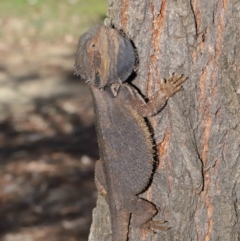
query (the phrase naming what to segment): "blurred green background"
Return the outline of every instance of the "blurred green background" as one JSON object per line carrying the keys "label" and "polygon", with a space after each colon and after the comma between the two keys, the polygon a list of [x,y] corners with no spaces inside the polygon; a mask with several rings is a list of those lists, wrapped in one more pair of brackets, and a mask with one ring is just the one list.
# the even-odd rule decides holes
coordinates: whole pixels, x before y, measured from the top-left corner
{"label": "blurred green background", "polygon": [[87,241],[92,215],[92,210],[95,206],[97,194],[93,180],[94,163],[98,158],[98,149],[95,133],[92,101],[87,85],[74,75],[74,59],[79,36],[95,23],[104,21],[108,0],[0,0],[0,177],[0,241],[7,241],[66,241]]}
{"label": "blurred green background", "polygon": [[[1,28],[0,32],[2,37],[6,37],[6,29],[3,27],[11,27],[7,30],[12,34],[15,40],[19,40],[23,37],[28,38],[29,41],[36,40],[52,40],[63,37],[68,34],[74,37],[78,37],[80,33],[86,30],[91,25],[104,19],[107,6],[107,0],[49,0],[1,0],[0,4]],[[8,26],[4,24],[10,24]],[[16,20],[18,24],[15,23]]]}

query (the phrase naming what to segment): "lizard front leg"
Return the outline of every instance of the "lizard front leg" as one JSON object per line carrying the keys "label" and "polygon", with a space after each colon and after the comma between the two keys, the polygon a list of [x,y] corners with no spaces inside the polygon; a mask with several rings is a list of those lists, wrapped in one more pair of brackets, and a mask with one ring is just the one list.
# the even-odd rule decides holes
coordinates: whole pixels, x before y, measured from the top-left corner
{"label": "lizard front leg", "polygon": [[143,104],[142,101],[137,101],[138,97],[133,99],[133,103],[136,108],[137,111],[140,116],[146,117],[154,115],[162,109],[166,103],[168,99],[181,89],[182,85],[183,82],[187,79],[185,76],[181,75],[172,75],[171,77],[166,80],[162,79],[160,81],[159,86],[160,84],[160,89],[151,97],[147,103]]}

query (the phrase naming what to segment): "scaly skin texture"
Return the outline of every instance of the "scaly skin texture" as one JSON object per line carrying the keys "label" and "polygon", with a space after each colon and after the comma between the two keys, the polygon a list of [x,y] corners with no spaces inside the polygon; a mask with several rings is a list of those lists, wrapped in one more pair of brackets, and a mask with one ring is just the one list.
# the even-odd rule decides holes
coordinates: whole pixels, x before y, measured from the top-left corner
{"label": "scaly skin texture", "polygon": [[159,89],[146,103],[142,97],[135,88],[126,82],[134,67],[135,57],[135,53],[130,40],[124,37],[117,31],[99,24],[92,28],[80,38],[78,49],[76,56],[76,71],[89,85],[93,98],[95,113],[95,121],[101,159],[96,163],[95,172],[95,180],[98,191],[101,195],[105,196],[110,209],[112,229],[112,241],[126,241],[128,237],[128,229],[131,215],[133,225],[139,228],[155,228],[164,230],[168,229],[158,224],[162,222],[151,221],[152,217],[156,215],[157,211],[156,207],[150,202],[137,196],[147,188],[154,170],[153,149],[151,135],[143,117],[154,115],[162,109],[169,97],[173,95],[181,89],[181,84],[187,79],[181,75],[177,76],[172,76],[166,81],[163,79],[159,81]]}

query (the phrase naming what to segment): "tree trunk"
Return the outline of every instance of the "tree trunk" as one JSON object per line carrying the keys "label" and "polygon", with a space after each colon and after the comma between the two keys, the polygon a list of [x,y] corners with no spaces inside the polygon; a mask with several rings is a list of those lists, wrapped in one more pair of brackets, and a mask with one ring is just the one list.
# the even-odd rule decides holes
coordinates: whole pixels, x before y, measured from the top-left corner
{"label": "tree trunk", "polygon": [[[116,29],[122,30],[132,39],[137,49],[139,57],[138,78],[132,82],[148,97],[154,94],[156,81],[162,77],[166,78],[174,72],[189,77],[182,90],[169,100],[167,106],[158,115],[151,118],[150,122],[154,130],[159,158],[159,162],[150,187],[142,196],[155,204],[160,210],[154,220],[167,220],[171,229],[154,233],[145,233],[130,227],[129,236],[129,241],[137,240],[186,241],[240,241],[240,235],[240,95],[240,0],[137,0],[109,0],[108,15]],[[93,221],[89,241],[110,241],[112,237],[107,205],[104,199],[99,197],[97,207],[93,213]]]}

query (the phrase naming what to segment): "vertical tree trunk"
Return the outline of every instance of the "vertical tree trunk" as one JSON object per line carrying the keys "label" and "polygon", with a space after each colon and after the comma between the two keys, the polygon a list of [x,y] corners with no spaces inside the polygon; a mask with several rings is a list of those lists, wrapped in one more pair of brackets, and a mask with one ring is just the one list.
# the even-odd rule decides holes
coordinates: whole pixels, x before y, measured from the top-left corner
{"label": "vertical tree trunk", "polygon": [[[155,234],[144,233],[130,227],[129,241],[137,240],[186,241],[240,241],[240,235],[240,97],[240,4],[239,0],[114,0],[109,0],[108,15],[116,29],[123,30],[133,41],[138,51],[139,59],[138,77],[133,83],[147,96],[151,96],[155,92],[156,81],[162,77],[166,78],[174,72],[190,77],[184,84],[184,88],[171,99],[163,111],[149,121],[154,128],[159,157],[159,163],[150,188],[142,195],[147,199],[152,201],[160,210],[155,219],[167,220],[171,229],[165,232],[159,231]],[[89,241],[111,241],[111,231],[107,205],[103,199],[99,198],[97,207],[94,211],[93,220]]]}

